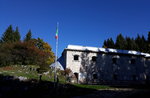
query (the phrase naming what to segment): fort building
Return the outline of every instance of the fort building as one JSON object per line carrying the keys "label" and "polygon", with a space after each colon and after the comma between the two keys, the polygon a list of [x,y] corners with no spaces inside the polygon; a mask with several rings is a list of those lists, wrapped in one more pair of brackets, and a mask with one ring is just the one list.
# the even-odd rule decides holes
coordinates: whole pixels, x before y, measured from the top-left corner
{"label": "fort building", "polygon": [[66,68],[71,69],[71,70],[74,74],[76,78],[76,82],[79,83],[94,84],[92,83],[101,84],[143,84],[150,83],[150,54],[136,51],[124,50],[114,49],[108,48],[88,47],[84,46],[72,45],[68,45],[64,50],[61,57],[60,56],[60,61],[64,68],[65,70]]}

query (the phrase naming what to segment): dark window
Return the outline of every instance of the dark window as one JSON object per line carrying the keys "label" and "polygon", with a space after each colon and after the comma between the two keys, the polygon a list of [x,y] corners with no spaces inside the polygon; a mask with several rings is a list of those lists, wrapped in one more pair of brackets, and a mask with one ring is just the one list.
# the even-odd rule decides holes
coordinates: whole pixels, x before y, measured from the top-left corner
{"label": "dark window", "polygon": [[132,80],[135,81],[137,80],[137,76],[136,75],[132,75]]}
{"label": "dark window", "polygon": [[112,58],[112,60],[113,64],[117,64],[117,58]]}
{"label": "dark window", "polygon": [[131,64],[135,64],[135,59],[131,59],[130,63],[131,61]]}
{"label": "dark window", "polygon": [[75,61],[79,60],[79,55],[74,55],[74,60],[77,60]]}
{"label": "dark window", "polygon": [[93,79],[97,79],[97,74],[93,74]]}
{"label": "dark window", "polygon": [[150,61],[150,58],[146,58],[147,61]]}
{"label": "dark window", "polygon": [[118,79],[118,75],[117,74],[113,74],[113,79],[116,80]]}
{"label": "dark window", "polygon": [[96,62],[97,58],[96,56],[93,56],[92,59],[93,62]]}
{"label": "dark window", "polygon": [[150,76],[148,75],[146,75],[146,84],[149,84],[150,82]]}

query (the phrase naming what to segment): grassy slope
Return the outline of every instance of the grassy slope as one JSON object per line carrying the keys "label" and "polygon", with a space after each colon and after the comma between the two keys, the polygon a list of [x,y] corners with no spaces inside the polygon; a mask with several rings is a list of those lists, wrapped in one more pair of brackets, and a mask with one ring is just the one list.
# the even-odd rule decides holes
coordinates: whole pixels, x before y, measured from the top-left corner
{"label": "grassy slope", "polygon": [[19,76],[25,77],[29,79],[38,79],[39,77],[38,72],[37,74],[36,68],[38,68],[38,66],[30,66],[32,65],[27,66],[23,66],[13,65],[14,66],[10,66],[2,67],[0,69],[0,74],[4,75],[4,76],[8,75],[9,76],[13,76],[18,77],[16,76],[20,77]]}
{"label": "grassy slope", "polygon": [[[25,77],[29,79],[34,79],[39,80],[39,74],[37,73],[36,68],[38,68],[38,66],[28,65],[30,66],[22,66],[12,65],[14,66],[10,66],[2,67],[0,69],[0,74],[4,75],[4,76],[8,75],[9,76],[20,76]],[[74,86],[82,88],[93,89],[106,89],[110,88],[109,86],[95,85],[89,85],[77,84],[73,84]],[[43,81],[48,81],[52,82],[54,81],[53,76],[54,78],[53,73],[51,74],[43,75],[42,78]],[[63,84],[65,83],[65,78],[63,76],[59,76],[59,82]]]}
{"label": "grassy slope", "polygon": [[[51,74],[43,75],[42,78],[43,81],[42,82],[38,82],[32,83],[32,81],[25,81],[27,82],[22,81],[18,82],[19,81],[11,79],[9,80],[5,80],[5,76],[7,77],[9,76],[18,77],[20,76],[25,77],[30,80],[31,79],[39,80],[39,75],[35,69],[38,67],[36,66],[32,66],[28,65],[30,66],[11,66],[1,67],[0,70],[1,79],[0,82],[1,85],[0,92],[4,92],[5,93],[0,93],[3,97],[4,96],[8,97],[8,95],[12,97],[23,97],[25,94],[27,98],[28,97],[33,97],[42,96],[40,97],[48,96],[45,98],[50,97],[56,97],[61,96],[66,98],[67,97],[84,95],[87,94],[92,93],[92,92],[97,90],[98,89],[103,89],[108,88],[107,86],[95,85],[90,85],[72,84],[68,84],[64,82],[65,80],[64,76],[59,76],[59,83],[57,86],[57,88],[54,88],[53,77],[53,73]],[[4,91],[6,90],[2,88],[9,88],[9,91]],[[28,88],[28,90],[24,90],[24,88]],[[21,95],[18,95],[19,94]]]}
{"label": "grassy slope", "polygon": [[[129,92],[130,94],[129,98],[132,98],[132,96],[136,96],[138,95],[136,94],[141,94],[137,96],[141,96],[143,96],[138,98],[143,98],[143,97],[145,94],[149,96],[150,96],[149,92],[145,91],[146,92],[140,91],[141,92],[129,91],[108,91],[104,91],[112,87],[100,85],[92,85],[74,84],[66,84],[64,78],[62,77],[59,78],[62,82],[56,85],[58,86],[54,87],[53,79],[53,75],[47,74],[49,75],[43,75],[42,78],[43,81],[42,82],[34,81],[36,82],[28,81],[21,81],[10,79],[9,80],[5,77],[14,76],[20,76],[28,78],[29,80],[32,79],[39,80],[39,76],[35,69],[38,66],[8,66],[6,67],[1,67],[0,70],[0,97],[3,98],[10,98],[14,97],[17,98],[26,98],[30,97],[39,98],[54,98],[58,97],[69,98],[74,96],[78,96],[87,95],[92,93],[93,94],[91,98],[96,96],[100,96],[106,98],[108,98],[107,95],[114,95],[115,96],[111,98],[122,98],[118,96],[124,96],[128,95]],[[105,96],[106,94],[106,97],[103,96]],[[125,98],[127,97],[122,97]],[[96,90],[96,94],[95,92]],[[148,96],[147,98],[149,98]],[[102,90],[99,90],[100,89]]]}

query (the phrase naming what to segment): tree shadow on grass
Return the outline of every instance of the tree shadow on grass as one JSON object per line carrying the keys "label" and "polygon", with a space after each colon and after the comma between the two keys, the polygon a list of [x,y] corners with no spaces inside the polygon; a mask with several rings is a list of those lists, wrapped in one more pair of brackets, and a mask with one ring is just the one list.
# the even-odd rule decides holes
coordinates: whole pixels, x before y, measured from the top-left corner
{"label": "tree shadow on grass", "polygon": [[148,91],[135,91],[137,90],[130,91],[126,90],[128,91],[118,90],[101,90],[97,91],[93,93],[87,95],[76,97],[73,98],[150,98],[150,93],[149,95],[150,92]]}
{"label": "tree shadow on grass", "polygon": [[[52,82],[46,81],[42,81],[40,82],[37,80],[32,79],[24,81],[20,81],[19,79],[16,79],[12,76],[6,76],[0,75],[0,98],[37,98],[59,98],[57,97],[66,98],[73,98],[71,97],[78,98],[150,98],[150,90],[131,90],[124,91],[126,90],[103,90],[105,89],[100,90],[92,89],[88,88],[78,87],[74,85],[68,84],[57,84],[57,85],[54,89],[54,83]],[[117,87],[118,89],[118,86]]]}
{"label": "tree shadow on grass", "polygon": [[116,88],[120,88],[121,90],[121,88],[134,89],[141,89],[150,90],[150,84],[137,84],[133,83],[135,84],[130,84],[126,85],[128,84],[123,85],[125,84],[115,85],[108,85],[111,87]]}
{"label": "tree shadow on grass", "polygon": [[91,93],[97,90],[84,88],[77,87],[73,85],[69,84],[57,84],[57,87],[54,88],[54,83],[52,82],[46,81],[42,81],[40,82],[37,80],[32,79],[24,81],[20,81],[19,79],[14,79],[14,77],[12,76],[6,76],[0,75],[0,98],[31,98],[51,98],[62,97],[69,98],[75,96],[79,96]]}

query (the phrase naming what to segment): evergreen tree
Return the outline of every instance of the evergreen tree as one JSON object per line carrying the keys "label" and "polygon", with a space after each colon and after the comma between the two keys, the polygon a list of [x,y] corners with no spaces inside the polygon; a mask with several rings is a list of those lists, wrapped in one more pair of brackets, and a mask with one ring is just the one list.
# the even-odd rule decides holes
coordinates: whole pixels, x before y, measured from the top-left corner
{"label": "evergreen tree", "polygon": [[13,31],[12,25],[10,25],[3,34],[1,40],[3,42],[14,42],[14,34],[13,36],[14,32],[14,29]]}
{"label": "evergreen tree", "polygon": [[144,36],[142,34],[141,45],[142,43],[141,47],[142,51],[141,49],[142,52],[147,52],[147,42]]}
{"label": "evergreen tree", "polygon": [[148,32],[148,36],[147,43],[147,51],[146,52],[150,53],[150,32]]}
{"label": "evergreen tree", "polygon": [[135,38],[135,41],[137,45],[137,50],[136,48],[137,51],[146,52],[147,48],[147,45],[145,37],[144,38],[143,34],[141,38],[138,33],[136,40]]}
{"label": "evergreen tree", "polygon": [[103,48],[107,48],[107,41],[105,39],[103,43]]}
{"label": "evergreen tree", "polygon": [[137,50],[138,49],[138,45],[136,43],[134,38],[132,38],[131,41],[131,46],[132,44],[131,50]]}
{"label": "evergreen tree", "polygon": [[134,38],[126,37],[126,44],[125,49],[130,50],[136,50],[137,48],[137,46],[135,42]]}
{"label": "evergreen tree", "polygon": [[125,49],[130,50],[132,49],[132,41],[130,37],[126,37],[126,44]]}
{"label": "evergreen tree", "polygon": [[108,38],[107,41],[105,39],[103,47],[106,48],[115,48],[115,45],[113,40],[111,39],[113,38]]}
{"label": "evergreen tree", "polygon": [[27,33],[25,38],[24,41],[30,41],[32,38],[32,34],[30,29],[28,32],[29,33]]}
{"label": "evergreen tree", "polygon": [[20,41],[21,35],[20,37],[20,33],[18,27],[16,27],[16,29],[14,33],[14,39],[15,43],[16,41]]}
{"label": "evergreen tree", "polygon": [[107,40],[108,46],[110,48],[114,48],[115,47],[114,40],[113,42],[112,38],[111,38]]}
{"label": "evergreen tree", "polygon": [[121,35],[123,34],[119,34],[117,37],[115,47],[118,49],[125,49],[126,43],[126,42],[123,36]]}
{"label": "evergreen tree", "polygon": [[118,35],[116,39],[116,42],[115,45],[113,41],[112,38],[110,38],[104,41],[103,46],[103,47],[108,48],[124,49],[129,50],[134,50],[142,52],[146,52],[150,53],[150,31],[148,34],[148,38],[147,41],[143,35],[142,36],[142,37],[138,34],[136,38],[135,39],[133,38],[128,37],[124,38],[121,34]]}
{"label": "evergreen tree", "polygon": [[150,32],[148,32],[148,40],[147,38],[149,45],[150,43]]}
{"label": "evergreen tree", "polygon": [[137,49],[135,50],[140,51],[140,49],[141,37],[139,35],[139,33],[135,39],[135,43],[137,44]]}

